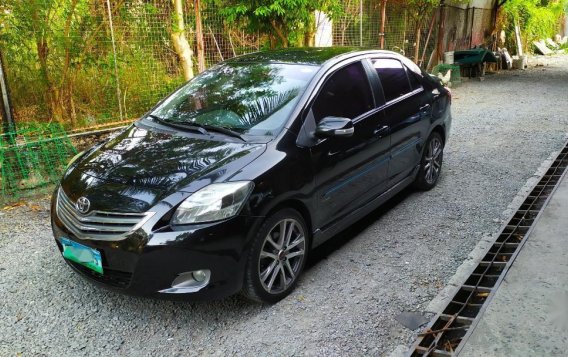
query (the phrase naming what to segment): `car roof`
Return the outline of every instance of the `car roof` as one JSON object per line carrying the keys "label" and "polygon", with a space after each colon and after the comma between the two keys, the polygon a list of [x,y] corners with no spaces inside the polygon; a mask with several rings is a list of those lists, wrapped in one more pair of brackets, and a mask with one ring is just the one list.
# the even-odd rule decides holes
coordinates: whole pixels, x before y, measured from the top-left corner
{"label": "car roof", "polygon": [[303,64],[321,66],[326,62],[334,59],[338,60],[356,55],[365,54],[380,54],[397,55],[394,52],[360,48],[361,47],[324,47],[318,48],[311,47],[309,48],[289,48],[274,50],[256,52],[239,56],[226,61],[228,63],[276,63]]}

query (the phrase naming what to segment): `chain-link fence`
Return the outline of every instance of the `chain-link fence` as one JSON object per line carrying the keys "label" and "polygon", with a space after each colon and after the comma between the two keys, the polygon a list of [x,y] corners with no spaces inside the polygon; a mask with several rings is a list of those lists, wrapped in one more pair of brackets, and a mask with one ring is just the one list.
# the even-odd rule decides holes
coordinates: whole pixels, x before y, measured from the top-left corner
{"label": "chain-link fence", "polygon": [[[165,95],[184,81],[179,62],[171,37],[174,13],[171,1],[153,0],[67,0],[63,1],[36,0],[26,5],[3,5],[0,32],[2,43],[0,49],[4,55],[16,122],[37,121],[42,122],[59,121],[69,130],[137,118]],[[437,40],[439,9],[409,7],[402,2],[388,2],[382,17],[383,1],[373,0],[348,0],[343,2],[343,10],[337,18],[331,21],[331,44],[337,46],[381,47],[404,54],[425,67]],[[242,24],[226,22],[219,8],[208,4],[200,9],[202,23],[203,49],[206,67],[228,58],[268,47],[261,33],[252,33]],[[444,41],[447,50],[462,49],[483,43],[491,28],[492,10],[458,8],[447,6]],[[197,52],[196,19],[193,1],[184,1],[184,17],[188,42],[192,49],[194,71],[197,72]]]}
{"label": "chain-link fence", "polygon": [[[183,0],[181,9],[175,9],[175,1],[155,0],[39,0],[29,1],[17,0],[11,3],[0,3],[0,50],[3,56],[16,126],[21,129],[31,126],[25,123],[59,123],[68,131],[91,130],[128,123],[146,112],[161,98],[184,82],[184,71],[173,34],[180,31],[179,13],[183,20],[192,70],[198,73],[200,53],[206,68],[231,57],[268,48],[272,45],[266,33],[252,30],[247,21],[228,21],[223,9],[214,5],[213,1],[202,2],[197,12],[194,0]],[[316,11],[314,41],[305,44],[324,46],[360,46],[386,49],[404,54],[423,67],[427,67],[436,48],[441,12],[439,8],[418,5],[408,6],[405,1],[359,0],[342,1],[342,9],[330,18]],[[446,6],[442,50],[466,49],[483,43],[492,30],[492,10]],[[14,190],[31,176],[18,164],[14,164],[10,141],[4,139],[0,145],[0,167],[2,171],[3,193]],[[7,164],[13,172],[21,169],[7,186]],[[3,133],[4,138],[17,138],[20,132]]]}
{"label": "chain-link fence", "polygon": [[[16,122],[37,121],[59,121],[70,130],[137,118],[160,99],[184,81],[177,54],[173,47],[171,37],[174,16],[171,1],[79,0],[36,0],[24,6],[17,5],[3,9],[1,34],[3,51]],[[234,26],[227,26],[216,7],[209,6],[201,9],[203,29],[205,64],[209,66],[233,56],[259,50],[259,37]],[[184,14],[188,41],[196,54],[195,14],[193,7],[186,0]]]}

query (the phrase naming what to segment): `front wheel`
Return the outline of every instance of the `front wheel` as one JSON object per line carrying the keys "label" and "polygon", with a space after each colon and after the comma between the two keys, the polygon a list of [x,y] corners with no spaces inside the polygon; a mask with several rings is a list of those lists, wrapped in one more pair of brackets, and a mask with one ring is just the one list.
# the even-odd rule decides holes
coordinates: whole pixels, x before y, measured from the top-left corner
{"label": "front wheel", "polygon": [[444,147],[442,138],[440,134],[436,132],[432,133],[425,146],[420,165],[420,168],[414,183],[415,188],[422,190],[429,190],[436,186],[441,173],[443,158],[443,149]]}
{"label": "front wheel", "polygon": [[292,209],[283,209],[268,217],[259,229],[250,252],[245,273],[245,280],[242,293],[247,298],[258,302],[275,303],[282,299],[292,292],[304,267],[307,258],[308,246],[307,228],[303,217],[296,211]]}

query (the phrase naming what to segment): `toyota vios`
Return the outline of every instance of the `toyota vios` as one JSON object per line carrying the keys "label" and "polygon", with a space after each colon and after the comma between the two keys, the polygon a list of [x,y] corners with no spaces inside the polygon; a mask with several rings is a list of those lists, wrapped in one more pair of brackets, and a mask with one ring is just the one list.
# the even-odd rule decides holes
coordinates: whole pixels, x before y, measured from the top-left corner
{"label": "toyota vios", "polygon": [[178,89],[132,125],[107,141],[80,154],[72,160],[55,192],[52,203],[52,226],[55,239],[64,259],[76,272],[94,282],[126,292],[145,295],[197,299],[217,298],[241,292],[250,299],[273,303],[289,294],[297,282],[311,250],[368,213],[410,184],[425,191],[435,186],[440,176],[444,147],[450,128],[450,94],[437,79],[423,72],[408,59],[392,52],[338,48],[294,49],[249,54],[226,61],[201,74]]}

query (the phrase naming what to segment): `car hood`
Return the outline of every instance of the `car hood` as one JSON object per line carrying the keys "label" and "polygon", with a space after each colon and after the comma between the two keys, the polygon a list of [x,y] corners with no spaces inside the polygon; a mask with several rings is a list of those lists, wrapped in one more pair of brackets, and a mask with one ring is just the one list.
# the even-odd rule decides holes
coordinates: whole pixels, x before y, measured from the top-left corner
{"label": "car hood", "polygon": [[63,181],[69,183],[73,182],[74,191],[89,191],[94,181],[99,188],[103,184],[109,188],[113,186],[146,188],[154,192],[170,193],[179,191],[192,192],[212,182],[225,180],[256,158],[264,151],[267,145],[216,140],[207,136],[200,137],[195,135],[136,126],[132,126],[117,136],[79,160],[65,176]]}

